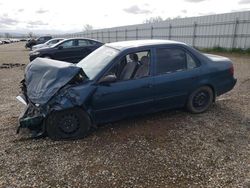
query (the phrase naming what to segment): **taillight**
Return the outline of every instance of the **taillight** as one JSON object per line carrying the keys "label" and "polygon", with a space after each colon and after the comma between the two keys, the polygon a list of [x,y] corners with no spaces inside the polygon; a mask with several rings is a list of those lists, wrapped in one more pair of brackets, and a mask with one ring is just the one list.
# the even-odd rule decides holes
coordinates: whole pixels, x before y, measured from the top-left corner
{"label": "taillight", "polygon": [[233,65],[232,65],[229,70],[230,73],[233,77],[234,73],[234,69]]}

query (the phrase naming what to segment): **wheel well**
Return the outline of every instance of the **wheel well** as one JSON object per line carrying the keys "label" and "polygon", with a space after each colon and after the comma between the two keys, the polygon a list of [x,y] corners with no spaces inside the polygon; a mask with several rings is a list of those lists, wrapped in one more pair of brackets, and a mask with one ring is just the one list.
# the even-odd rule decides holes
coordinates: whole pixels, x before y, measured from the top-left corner
{"label": "wheel well", "polygon": [[[198,86],[200,87],[195,88],[195,90],[201,87],[206,86],[211,88],[213,93],[213,102],[215,102],[216,95],[215,88],[210,84],[206,84],[202,85]],[[189,97],[194,90],[193,90],[189,93],[188,97],[189,99]]]}
{"label": "wheel well", "polygon": [[67,109],[78,108],[81,110],[83,110],[88,116],[91,122],[91,126],[95,128],[96,128],[97,124],[96,126],[96,122],[92,113],[91,114],[91,110],[87,110],[87,108],[83,105],[79,105],[81,106],[73,106],[69,108],[57,110],[53,110],[49,112],[46,118],[49,118],[47,117],[53,113],[53,112],[65,110]]}
{"label": "wheel well", "polygon": [[87,109],[85,105],[81,105],[80,108],[84,110],[89,117],[91,122],[91,126],[94,128],[97,128],[97,125],[93,114],[91,109]]}
{"label": "wheel well", "polygon": [[202,86],[207,86],[211,88],[213,92],[213,102],[215,102],[216,95],[215,88],[210,84],[206,84]]}

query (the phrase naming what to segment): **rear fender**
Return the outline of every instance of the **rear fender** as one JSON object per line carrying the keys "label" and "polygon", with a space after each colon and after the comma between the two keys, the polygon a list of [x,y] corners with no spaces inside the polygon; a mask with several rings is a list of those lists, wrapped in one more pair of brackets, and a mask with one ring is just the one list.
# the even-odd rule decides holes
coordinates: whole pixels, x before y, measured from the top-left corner
{"label": "rear fender", "polygon": [[216,90],[216,89],[215,85],[212,83],[207,79],[202,79],[196,87],[197,88],[193,88],[190,92],[189,95],[195,90],[201,87],[206,86],[210,87],[213,91],[213,100],[214,102],[217,95]]}

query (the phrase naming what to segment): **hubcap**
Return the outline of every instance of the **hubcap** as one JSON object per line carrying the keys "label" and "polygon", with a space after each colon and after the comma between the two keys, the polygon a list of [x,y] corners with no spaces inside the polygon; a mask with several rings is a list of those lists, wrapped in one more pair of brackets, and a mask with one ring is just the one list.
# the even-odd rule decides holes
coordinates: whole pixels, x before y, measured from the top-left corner
{"label": "hubcap", "polygon": [[67,134],[71,134],[77,131],[79,128],[80,127],[79,124],[80,123],[78,119],[75,115],[71,114],[63,116],[60,122],[59,123],[59,127],[61,130],[62,131]]}
{"label": "hubcap", "polygon": [[209,102],[210,98],[210,96],[208,92],[206,91],[201,91],[197,93],[194,97],[193,102],[193,106],[197,108],[203,108],[207,106]]}

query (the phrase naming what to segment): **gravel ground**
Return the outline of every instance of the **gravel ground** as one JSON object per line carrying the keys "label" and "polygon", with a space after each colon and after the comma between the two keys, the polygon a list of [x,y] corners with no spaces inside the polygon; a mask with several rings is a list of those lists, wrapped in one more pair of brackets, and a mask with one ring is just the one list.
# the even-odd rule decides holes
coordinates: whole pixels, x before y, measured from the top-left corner
{"label": "gravel ground", "polygon": [[[47,138],[35,140],[30,140],[25,132],[19,135],[15,134],[18,116],[24,107],[14,99],[19,91],[19,81],[23,78],[24,67],[17,67],[9,69],[0,69],[0,182],[0,187],[136,187],[240,187],[250,187],[250,56],[245,56],[224,54],[232,59],[235,63],[235,70],[238,82],[234,90],[218,98],[216,102],[207,113],[196,115],[190,114],[184,111],[168,111],[121,121],[101,126],[98,130],[83,140],[73,141],[53,141]],[[28,52],[24,48],[24,42],[0,46],[0,65],[4,63],[28,63]]]}

